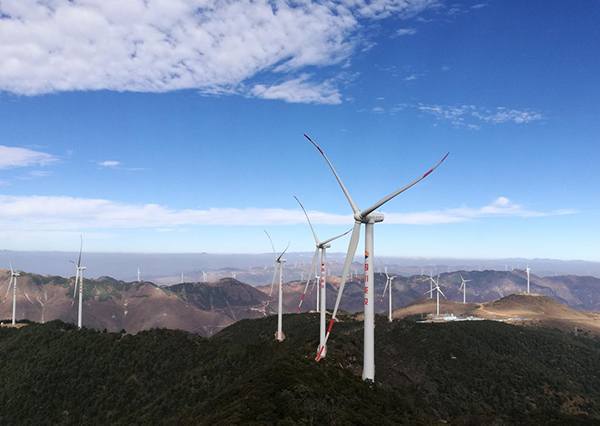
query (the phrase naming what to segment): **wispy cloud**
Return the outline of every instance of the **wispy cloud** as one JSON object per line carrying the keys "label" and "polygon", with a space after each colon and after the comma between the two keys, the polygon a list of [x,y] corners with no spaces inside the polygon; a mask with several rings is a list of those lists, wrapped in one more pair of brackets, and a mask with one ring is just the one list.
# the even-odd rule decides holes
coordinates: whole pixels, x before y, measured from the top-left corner
{"label": "wispy cloud", "polygon": [[523,124],[546,119],[541,112],[532,110],[520,110],[497,107],[494,111],[483,107],[479,107],[472,105],[461,105],[453,106],[433,104],[410,104],[404,103],[397,105],[391,109],[392,113],[396,113],[408,109],[415,109],[425,114],[430,115],[441,121],[447,121],[456,126],[464,126],[475,130],[480,128],[477,122],[486,122],[496,124],[511,122],[517,124]]}
{"label": "wispy cloud", "polygon": [[499,197],[490,204],[479,208],[471,208],[467,207],[453,208],[442,210],[404,214],[398,213],[391,213],[386,215],[386,223],[391,223],[417,225],[424,225],[458,223],[465,222],[477,219],[492,217],[512,217],[529,218],[555,216],[569,215],[576,214],[577,211],[570,209],[562,209],[545,212],[541,212],[527,209],[523,206],[511,203],[509,199],[505,197]]}
{"label": "wispy cloud", "polygon": [[53,174],[52,172],[43,170],[37,170],[29,172],[25,175],[17,177],[17,179],[22,180],[29,180],[47,177]]}
{"label": "wispy cloud", "polygon": [[[86,229],[92,231],[143,228],[154,228],[158,232],[167,232],[182,226],[252,226],[305,224],[305,217],[301,211],[274,208],[270,209],[245,208],[173,209],[168,207],[154,204],[137,205],[116,202],[103,199],[93,199],[45,196],[8,196],[0,195],[0,228],[17,231],[64,232]],[[490,204],[479,208],[462,207],[440,210],[406,213],[387,213],[385,222],[390,224],[423,225],[456,223],[491,217],[518,217],[527,218],[574,214],[575,210],[557,210],[546,212],[530,210],[520,205],[514,204],[504,197],[500,197]],[[313,224],[332,225],[344,225],[351,224],[353,220],[351,215],[339,215],[316,211],[309,211]]]}
{"label": "wispy cloud", "polygon": [[414,28],[401,28],[396,31],[395,34],[397,36],[413,35],[417,33],[417,30]]}
{"label": "wispy cloud", "polygon": [[[343,67],[354,53],[365,47],[369,37],[362,37],[361,32],[373,21],[391,17],[410,18],[428,9],[439,6],[440,0],[365,0],[274,2],[266,0],[234,1],[172,0],[167,2],[142,0],[114,1],[53,1],[22,0],[0,2],[0,31],[3,35],[3,49],[0,58],[0,90],[26,95],[35,95],[65,91],[104,90],[146,92],[164,92],[183,89],[196,89],[205,94],[233,94],[264,96],[294,102],[314,102],[337,103],[335,89],[324,90],[324,80],[310,85],[318,94],[295,97],[268,90],[266,82],[285,72],[290,81],[310,67],[336,66]],[[308,93],[307,82],[299,86]]]}
{"label": "wispy cloud", "polygon": [[121,163],[118,161],[109,160],[105,161],[99,162],[97,164],[104,167],[115,167],[120,165]]}
{"label": "wispy cloud", "polygon": [[13,168],[33,166],[45,166],[59,161],[58,158],[50,154],[26,148],[16,147],[12,147],[0,145],[0,170]]}
{"label": "wispy cloud", "polygon": [[282,83],[270,86],[260,85],[256,85],[251,89],[251,94],[260,98],[282,100],[289,103],[308,103],[331,104],[341,104],[341,96],[338,90],[328,81],[321,83],[315,83],[309,81],[310,76],[305,74],[297,78],[286,81]]}

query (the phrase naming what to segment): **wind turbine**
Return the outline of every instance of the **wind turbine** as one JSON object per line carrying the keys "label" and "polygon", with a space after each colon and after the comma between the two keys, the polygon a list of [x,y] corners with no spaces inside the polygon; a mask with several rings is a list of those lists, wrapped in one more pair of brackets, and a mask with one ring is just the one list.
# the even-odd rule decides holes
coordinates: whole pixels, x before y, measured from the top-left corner
{"label": "wind turbine", "polygon": [[140,270],[138,267],[137,272],[137,282],[141,282],[140,275]]}
{"label": "wind turbine", "polygon": [[395,277],[391,277],[389,276],[387,267],[385,267],[386,281],[386,285],[383,292],[380,302],[380,303],[383,302],[384,296],[385,298],[385,293],[389,285],[389,313],[388,318],[389,322],[393,322],[392,315],[392,283],[394,278],[397,278]]}
{"label": "wind turbine", "polygon": [[208,278],[208,274],[204,271],[202,271],[203,276],[202,277],[203,282],[207,282]]}
{"label": "wind turbine", "polygon": [[[339,235],[320,242],[313,228],[308,215],[304,207],[297,197],[294,197],[302,209],[306,217],[314,238],[315,240],[316,248],[314,253],[310,271],[315,267],[316,262],[319,250],[321,251],[321,268],[320,291],[320,343],[317,352],[324,348],[321,352],[321,357],[326,355],[325,341],[326,329],[326,273],[325,269],[326,261],[326,249],[332,247],[329,243],[344,236],[352,230],[349,230]],[[297,312],[299,310],[305,295],[310,280],[307,281]]]}
{"label": "wind turbine", "polygon": [[440,292],[447,300],[447,298],[440,288],[439,285],[439,276],[438,274],[437,281],[434,280],[435,286],[433,289],[425,293],[432,293],[435,289],[437,298],[436,303],[436,314],[439,318],[439,298]]}
{"label": "wind turbine", "polygon": [[[269,239],[275,256],[275,269],[271,288],[271,292],[272,292],[276,274],[277,270],[277,265],[279,265],[279,283],[278,306],[278,328],[277,332],[275,336],[277,340],[281,342],[286,338],[282,331],[282,313],[283,309],[282,298],[283,274],[283,263],[287,262],[282,257],[289,247],[289,243],[285,250],[278,256],[276,252],[271,238],[267,231],[264,231]],[[268,298],[267,307],[271,297],[271,293]]]}
{"label": "wind turbine", "polygon": [[527,279],[527,292],[529,295],[530,291],[530,269],[528,265],[527,265],[526,269]]}
{"label": "wind turbine", "polygon": [[[319,151],[329,166],[346,197],[353,211],[355,222],[345,261],[340,285],[334,309],[326,337],[325,344],[331,332],[332,327],[335,320],[348,274],[358,243],[361,224],[365,224],[365,283],[364,291],[365,295],[364,302],[364,349],[363,380],[374,380],[374,322],[373,283],[374,279],[373,268],[373,224],[384,221],[384,215],[374,211],[379,207],[425,178],[443,162],[448,155],[444,156],[440,162],[421,177],[385,197],[369,208],[360,210],[353,200],[330,162],[322,150],[308,136],[304,135]],[[325,346],[323,345],[316,360],[320,359]]]}
{"label": "wind turbine", "polygon": [[13,286],[13,299],[12,320],[12,325],[16,325],[16,302],[17,282],[17,278],[21,274],[17,271],[13,271],[12,265],[8,251],[5,250],[8,258],[11,271],[11,275],[5,298],[5,300],[10,291],[11,285]]}
{"label": "wind turbine", "polygon": [[459,275],[462,281],[462,283],[459,289],[459,293],[462,288],[463,290],[463,303],[466,303],[466,283],[471,281],[473,280],[465,280],[462,276],[460,273]]}
{"label": "wind turbine", "polygon": [[82,327],[82,308],[83,298],[82,294],[83,290],[83,272],[87,268],[81,266],[81,262],[82,250],[83,242],[81,234],[80,237],[81,243],[80,247],[80,251],[78,261],[76,265],[76,273],[74,291],[74,298],[76,297],[78,289],[79,291],[78,319],[78,328],[81,329]]}

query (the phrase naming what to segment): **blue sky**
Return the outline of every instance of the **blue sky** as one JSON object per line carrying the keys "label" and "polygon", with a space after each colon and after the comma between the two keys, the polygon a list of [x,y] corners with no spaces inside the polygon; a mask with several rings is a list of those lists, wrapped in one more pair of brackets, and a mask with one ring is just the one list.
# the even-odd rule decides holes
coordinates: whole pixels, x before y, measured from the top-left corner
{"label": "blue sky", "polygon": [[[293,194],[304,203],[322,240],[351,228],[351,210],[328,167],[302,133],[310,135],[328,155],[359,207],[364,208],[424,173],[450,151],[447,161],[425,180],[382,207],[387,220],[376,227],[376,254],[389,256],[512,257],[600,260],[595,242],[599,240],[597,183],[600,124],[599,116],[600,3],[593,1],[498,1],[457,3],[434,0],[343,0],[335,2],[195,1],[51,1],[15,0],[0,3],[0,244],[8,250],[76,250],[82,233],[86,250],[98,252],[179,252],[262,253],[270,248],[262,229],[268,230],[278,248],[290,242],[291,251],[312,251],[314,242]],[[333,246],[335,251],[346,251],[348,236]]]}

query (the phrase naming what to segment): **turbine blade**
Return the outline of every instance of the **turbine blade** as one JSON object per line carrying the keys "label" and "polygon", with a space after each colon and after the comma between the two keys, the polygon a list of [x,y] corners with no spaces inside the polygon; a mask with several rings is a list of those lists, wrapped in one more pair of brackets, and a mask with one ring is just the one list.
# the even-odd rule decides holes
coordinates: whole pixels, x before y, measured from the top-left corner
{"label": "turbine blade", "polygon": [[308,276],[308,278],[300,301],[298,306],[296,310],[296,313],[298,313],[304,300],[310,281],[311,281],[312,271],[315,266],[317,261],[319,248],[317,247],[315,250]]}
{"label": "turbine blade", "polygon": [[348,274],[358,244],[361,222],[355,222],[351,238],[349,244],[346,258],[344,264],[341,280],[336,301],[328,329],[325,337],[324,344],[320,349],[315,361],[320,360],[324,348],[330,335],[333,324],[336,318],[344,288]]}
{"label": "turbine blade", "polygon": [[429,175],[432,172],[446,159],[449,154],[448,152],[442,159],[439,163],[422,176],[405,186],[385,197],[376,203],[372,206],[360,212],[362,218],[366,217],[369,214],[377,209],[390,200],[413,186]]}
{"label": "turbine blade", "polygon": [[14,273],[12,265],[10,258],[10,257],[7,250],[5,250],[5,252],[8,258],[11,271],[11,278],[13,273]]}
{"label": "turbine blade", "polygon": [[443,292],[438,286],[437,289],[444,297],[444,298],[448,299],[447,298]]}
{"label": "turbine blade", "polygon": [[290,242],[288,242],[288,244],[285,249],[277,259],[277,262],[279,262],[289,247],[290,246]]}
{"label": "turbine blade", "polygon": [[76,275],[74,287],[74,293],[73,298],[75,298],[77,293],[78,284],[79,274],[79,268],[76,273]]}
{"label": "turbine blade", "polygon": [[270,243],[272,247],[273,252],[275,257],[277,257],[276,253],[272,240],[270,236],[266,230],[264,230],[265,233],[269,239]]}
{"label": "turbine blade", "polygon": [[265,307],[265,308],[269,306],[269,304],[272,299],[272,294],[275,282],[275,279],[278,268],[276,263],[275,265],[274,268],[274,273],[273,275],[272,282],[270,290],[267,301]]}
{"label": "turbine blade", "polygon": [[77,266],[80,267],[81,263],[82,250],[83,242],[81,234],[80,237],[81,241],[79,257],[78,261]]}
{"label": "turbine blade", "polygon": [[11,287],[12,286],[14,277],[11,275],[9,282],[9,284],[7,288],[7,293],[6,291],[5,299],[6,299],[10,291]]}
{"label": "turbine blade", "polygon": [[459,272],[459,275],[462,281],[464,282],[465,281],[461,274]]}
{"label": "turbine blade", "polygon": [[333,173],[337,180],[341,188],[349,202],[350,205],[354,213],[358,212],[359,210],[341,180],[330,162],[327,157],[321,149],[311,138],[304,134],[305,138],[307,138],[318,150],[324,158],[328,164]]}
{"label": "turbine blade", "polygon": [[389,282],[389,280],[386,280],[386,284],[381,298],[380,301],[380,303],[384,301],[383,300],[385,297]]}
{"label": "turbine blade", "polygon": [[339,235],[326,240],[319,244],[323,245],[333,241],[346,235],[352,231],[352,228],[342,234]]}
{"label": "turbine blade", "polygon": [[308,215],[304,207],[297,197],[295,195],[294,197],[302,209],[306,217],[315,240],[316,244],[319,245],[319,241],[313,228]]}

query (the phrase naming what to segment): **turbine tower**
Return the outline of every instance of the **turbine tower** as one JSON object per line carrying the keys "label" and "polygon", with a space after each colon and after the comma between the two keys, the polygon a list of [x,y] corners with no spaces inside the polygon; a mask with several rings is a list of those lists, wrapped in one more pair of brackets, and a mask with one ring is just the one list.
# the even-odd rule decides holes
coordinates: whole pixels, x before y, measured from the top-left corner
{"label": "turbine tower", "polygon": [[439,298],[440,292],[447,300],[447,298],[440,288],[439,285],[439,276],[438,274],[437,281],[434,280],[435,286],[433,289],[426,293],[431,293],[436,290],[436,314],[439,318]]}
{"label": "turbine tower", "polygon": [[393,322],[392,313],[392,283],[394,278],[397,278],[395,277],[391,277],[389,276],[387,266],[383,269],[385,270],[386,278],[386,285],[382,294],[381,298],[380,303],[384,301],[383,300],[385,296],[386,291],[389,285],[389,311],[388,318],[389,322]]}
{"label": "turbine tower", "polygon": [[529,295],[530,291],[530,269],[528,265],[527,265],[526,269],[527,279],[527,292]]}
{"label": "turbine tower", "polygon": [[460,273],[459,275],[462,281],[462,283],[459,289],[459,293],[462,288],[463,292],[463,303],[466,303],[466,284],[467,282],[471,282],[473,280],[465,280]]}
{"label": "turbine tower", "polygon": [[203,276],[202,280],[204,281],[202,282],[207,282],[208,276],[206,272],[204,271],[202,271]]}
{"label": "turbine tower", "polygon": [[17,282],[17,278],[21,274],[17,271],[13,270],[11,261],[7,251],[5,250],[8,258],[11,271],[11,275],[5,298],[5,300],[10,291],[11,286],[13,286],[13,297],[12,318],[12,325],[16,325],[16,302]]}
{"label": "turbine tower", "polygon": [[81,266],[81,262],[82,250],[83,242],[81,234],[80,237],[81,242],[80,247],[80,251],[78,261],[76,265],[76,275],[75,280],[74,293],[73,297],[75,298],[79,289],[78,321],[78,328],[81,329],[82,327],[82,308],[83,298],[82,294],[83,290],[83,272],[87,268]]}
{"label": "turbine tower", "polygon": [[137,273],[137,282],[141,282],[140,275],[140,270],[138,266]]}
{"label": "turbine tower", "polygon": [[[283,306],[282,302],[283,272],[283,265],[286,261],[282,257],[289,247],[289,243],[285,250],[278,256],[276,252],[271,238],[267,231],[264,231],[269,239],[272,247],[275,258],[275,268],[271,289],[272,293],[273,285],[275,281],[275,276],[278,268],[279,270],[279,281],[278,304],[278,329],[275,335],[276,340],[281,341],[285,340],[285,336],[282,330],[282,318]],[[271,293],[268,299],[267,306],[271,298]]]}
{"label": "turbine tower", "polygon": [[[320,292],[320,343],[317,349],[318,353],[323,348],[321,355],[323,358],[326,354],[325,342],[326,328],[326,274],[325,270],[326,260],[326,249],[332,247],[329,243],[349,233],[352,230],[349,230],[344,233],[321,242],[319,240],[313,228],[308,215],[304,207],[297,197],[294,197],[302,209],[306,217],[314,238],[315,240],[316,248],[314,253],[310,271],[312,271],[315,266],[319,250],[321,251],[321,267]],[[309,282],[309,279],[305,284],[305,288],[296,313],[299,310],[306,293]]]}
{"label": "turbine tower", "polygon": [[[360,210],[350,195],[330,162],[322,150],[308,136],[304,135],[319,151],[329,166],[346,197],[352,209],[355,222],[343,269],[341,281],[334,309],[325,340],[325,345],[331,332],[337,313],[350,267],[357,248],[361,225],[365,223],[365,253],[364,316],[364,345],[363,372],[362,376],[364,380],[374,380],[374,320],[373,257],[374,253],[373,228],[374,224],[384,221],[384,215],[374,211],[396,196],[405,191],[426,177],[442,163],[448,155],[444,156],[440,162],[421,177],[385,197],[369,208]],[[320,360],[322,352],[326,346],[322,346],[316,360]]]}

